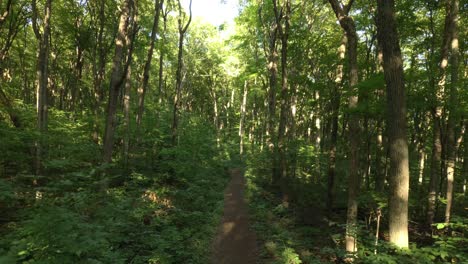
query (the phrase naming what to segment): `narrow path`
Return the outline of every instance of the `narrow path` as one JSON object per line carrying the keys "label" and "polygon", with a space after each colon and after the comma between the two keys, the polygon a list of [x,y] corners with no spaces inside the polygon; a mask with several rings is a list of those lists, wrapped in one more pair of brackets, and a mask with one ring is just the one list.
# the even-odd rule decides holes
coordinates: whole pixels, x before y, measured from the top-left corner
{"label": "narrow path", "polygon": [[243,174],[240,169],[234,169],[230,171],[231,177],[231,181],[225,190],[224,199],[225,204],[223,218],[216,237],[213,243],[213,253],[211,259],[212,264],[255,264],[257,260],[256,254],[257,252],[256,241],[256,237],[254,232],[250,230],[249,225],[247,205],[244,200],[243,194],[245,182]]}

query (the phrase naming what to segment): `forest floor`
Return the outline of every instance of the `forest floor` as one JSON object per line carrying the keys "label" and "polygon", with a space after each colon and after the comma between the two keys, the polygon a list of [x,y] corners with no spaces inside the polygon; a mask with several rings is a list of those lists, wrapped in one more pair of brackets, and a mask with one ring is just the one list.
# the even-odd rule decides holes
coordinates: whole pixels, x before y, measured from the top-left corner
{"label": "forest floor", "polygon": [[213,242],[213,251],[211,259],[213,264],[253,264],[257,263],[257,248],[256,235],[251,229],[249,225],[248,208],[244,198],[245,179],[243,173],[240,169],[234,169],[230,171],[231,180],[224,193],[224,211],[220,227],[219,226],[218,233]]}

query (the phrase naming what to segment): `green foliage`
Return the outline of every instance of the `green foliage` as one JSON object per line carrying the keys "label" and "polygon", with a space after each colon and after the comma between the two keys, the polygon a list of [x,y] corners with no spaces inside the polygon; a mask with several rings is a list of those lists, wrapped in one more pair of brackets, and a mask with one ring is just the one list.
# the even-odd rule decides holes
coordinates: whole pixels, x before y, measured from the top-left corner
{"label": "green foliage", "polygon": [[[223,205],[223,191],[227,181],[222,152],[216,147],[214,130],[203,119],[187,115],[181,125],[181,137],[178,146],[160,150],[155,169],[145,163],[135,162],[130,169],[125,170],[117,164],[94,166],[96,158],[100,157],[97,147],[87,134],[88,123],[76,117],[71,122],[66,112],[52,111],[53,121],[44,140],[50,140],[48,158],[44,162],[44,176],[24,174],[0,179],[0,205],[11,222],[0,229],[2,236],[0,240],[0,263],[199,263],[206,263],[209,253],[211,241],[216,231]],[[9,153],[1,158],[4,164],[11,163],[16,155],[22,157],[22,136],[34,142],[34,132],[22,132],[4,126],[0,132],[19,139],[1,143]],[[158,142],[159,130],[148,131],[147,142]],[[18,158],[15,162],[19,168],[29,162]],[[39,180],[39,186],[32,186],[33,179]],[[25,167],[27,173],[31,168]]]}
{"label": "green foliage", "polygon": [[[264,155],[253,155],[248,165],[247,177],[248,181],[247,195],[250,205],[250,209],[254,228],[260,239],[262,263],[338,263],[346,257],[343,242],[343,236],[345,224],[343,218],[336,223],[328,219],[328,226],[324,226],[319,219],[314,219],[313,225],[309,225],[302,219],[303,210],[313,210],[311,214],[305,215],[313,219],[314,215],[321,215],[320,208],[312,207],[308,200],[315,204],[319,203],[312,193],[321,192],[321,186],[314,189],[313,185],[302,183],[303,189],[297,188],[292,191],[292,197],[299,196],[299,200],[289,203],[284,203],[275,194],[269,183],[269,170],[264,170],[261,166],[269,166]],[[439,235],[433,236],[433,242],[418,245],[412,242],[409,250],[400,250],[396,248],[380,236],[377,247],[375,243],[375,209],[382,209],[380,228],[381,232],[386,229],[387,201],[386,194],[372,191],[365,191],[359,196],[360,214],[366,214],[365,220],[371,222],[365,223],[361,216],[359,217],[357,234],[359,241],[358,253],[354,263],[386,263],[390,264],[435,263],[462,263],[468,256],[462,249],[468,247],[467,232],[467,218],[455,216],[450,224],[439,223],[434,225]]]}

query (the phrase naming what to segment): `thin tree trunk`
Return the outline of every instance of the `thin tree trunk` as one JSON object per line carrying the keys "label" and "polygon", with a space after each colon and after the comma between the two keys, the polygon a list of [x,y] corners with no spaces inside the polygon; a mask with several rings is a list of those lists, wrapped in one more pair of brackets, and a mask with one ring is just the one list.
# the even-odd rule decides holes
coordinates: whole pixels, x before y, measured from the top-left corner
{"label": "thin tree trunk", "polygon": [[124,102],[123,107],[124,105],[124,125],[125,133],[123,143],[124,147],[123,152],[123,161],[124,167],[127,167],[128,163],[129,152],[130,146],[130,107],[131,89],[132,85],[131,84],[131,73],[132,69],[131,65],[129,65],[126,76],[125,81]]}
{"label": "thin tree trunk", "polygon": [[449,49],[451,38],[451,31],[452,23],[450,3],[451,0],[447,0],[446,13],[443,38],[442,43],[440,65],[439,63],[440,78],[436,87],[435,80],[431,78],[432,86],[435,89],[432,104],[433,110],[433,145],[431,161],[431,175],[428,194],[428,207],[426,215],[428,228],[429,226],[430,228],[434,220],[438,190],[442,183],[441,179],[442,167],[442,153],[443,149],[442,134],[442,108],[443,96],[446,84],[447,73],[446,73],[449,57]]}
{"label": "thin tree trunk", "polygon": [[[71,100],[69,109],[72,113],[75,109],[79,94],[79,83],[82,77],[82,72],[84,60],[84,56],[83,49],[81,45],[79,40],[80,36],[80,32],[82,23],[82,19],[79,15],[75,21],[75,26],[77,30],[75,37],[76,47],[75,45],[76,56],[75,60],[71,68],[71,72],[74,74],[71,77],[71,83],[70,87],[71,95]],[[60,108],[63,109],[63,99],[61,96]]]}
{"label": "thin tree trunk", "polygon": [[141,125],[144,109],[144,103],[149,81],[151,64],[153,56],[156,39],[156,36],[158,32],[160,11],[164,0],[155,0],[154,15],[153,25],[150,38],[150,45],[147,54],[147,58],[145,63],[143,75],[141,85],[138,89],[139,100],[138,101],[138,109],[136,121],[137,127],[137,132]]}
{"label": "thin tree trunk", "polygon": [[329,214],[332,211],[335,198],[335,185],[336,163],[336,153],[338,129],[338,120],[340,104],[340,88],[343,82],[343,61],[345,57],[347,41],[346,35],[344,35],[341,41],[341,44],[338,50],[338,53],[340,62],[337,67],[336,72],[335,85],[333,86],[332,101],[331,99],[332,109],[331,131],[330,142],[329,157],[328,172],[327,195],[327,207]]}
{"label": "thin tree trunk", "polygon": [[122,65],[124,49],[126,45],[126,41],[128,32],[130,9],[132,5],[131,0],[125,0],[122,6],[119,24],[118,33],[115,40],[115,51],[112,68],[112,72],[110,85],[108,106],[107,107],[106,124],[104,136],[103,157],[103,161],[106,163],[111,163],[114,140],[114,136],[116,125],[116,115],[118,99],[124,78],[122,71]]}
{"label": "thin tree trunk", "polygon": [[[159,66],[158,73],[158,103],[161,104],[163,99],[163,86],[164,80],[163,81],[164,64],[163,66],[164,61],[164,57],[165,51],[164,46],[166,42],[167,26],[167,17],[170,10],[167,6],[163,12],[163,31],[160,48]],[[163,8],[163,6],[160,7]]]}
{"label": "thin tree trunk", "polygon": [[241,156],[241,158],[244,153],[244,136],[245,130],[244,125],[245,121],[246,109],[247,100],[248,90],[248,84],[247,79],[244,84],[244,88],[242,102],[240,112],[241,110],[241,115],[239,129],[240,144],[239,145],[239,152]]}
{"label": "thin tree trunk", "polygon": [[290,107],[290,122],[289,120],[290,127],[289,134],[288,132],[289,141],[293,143],[293,151],[291,151],[290,162],[291,166],[290,167],[291,173],[290,173],[292,178],[296,178],[297,165],[298,145],[296,140],[297,134],[297,103],[298,105],[297,95],[299,86],[297,83],[291,91],[293,93],[291,94]]}
{"label": "thin tree trunk", "polygon": [[431,171],[429,184],[428,199],[428,206],[426,215],[427,223],[429,227],[432,225],[434,219],[435,213],[435,208],[437,196],[437,187],[439,186],[441,162],[441,154],[442,144],[441,146],[440,118],[439,114],[435,113],[433,115],[433,143],[431,159]]}
{"label": "thin tree trunk", "polygon": [[[222,127],[220,119],[220,116],[218,104],[218,97],[216,91],[215,92],[216,79],[212,80],[211,77],[210,77],[209,92],[211,97],[213,101],[213,123],[216,130],[216,139],[218,149],[220,146],[220,131]],[[210,76],[211,76],[212,75],[210,70]]]}
{"label": "thin tree trunk", "polygon": [[463,144],[463,150],[464,148],[463,157],[463,165],[461,177],[463,182],[462,191],[464,195],[466,195],[466,191],[468,176],[468,120],[465,120],[464,123],[464,127]]}
{"label": "thin tree trunk", "polygon": [[178,1],[179,14],[178,23],[179,34],[178,53],[178,61],[176,73],[176,91],[174,99],[173,112],[172,129],[172,145],[175,146],[177,142],[178,132],[179,117],[179,113],[180,102],[182,94],[182,83],[183,79],[182,75],[183,63],[183,46],[184,36],[191,22],[192,16],[192,12],[191,8],[192,4],[192,0],[190,0],[189,9],[190,14],[187,22],[185,26],[182,25],[182,8],[179,0]]}
{"label": "thin tree trunk", "polygon": [[390,184],[389,207],[389,228],[390,242],[394,243],[397,247],[404,248],[408,248],[408,206],[409,184],[408,148],[406,136],[406,103],[404,82],[403,65],[397,30],[394,7],[394,0],[378,0],[377,17],[378,39],[382,46],[384,75],[387,88],[387,126],[390,151],[390,159],[389,180]]}
{"label": "thin tree trunk", "polygon": [[[366,150],[364,154],[365,154],[365,168],[364,166],[363,171],[364,175],[363,178],[365,181],[365,186],[366,190],[370,190],[370,181],[371,161],[371,136],[369,130],[369,118],[366,116],[364,119],[364,125],[363,123],[364,131],[362,134],[366,136],[365,140]],[[367,101],[368,97],[369,96],[365,96],[363,97],[367,99],[362,99]]]}
{"label": "thin tree trunk", "polygon": [[[265,48],[266,57],[268,57],[268,64],[267,66],[269,74],[268,106],[268,117],[267,128],[266,130],[268,135],[266,138],[266,144],[270,153],[271,161],[272,184],[276,186],[280,183],[278,183],[279,177],[278,172],[277,157],[277,144],[275,135],[276,133],[275,125],[276,121],[276,100],[277,86],[278,64],[277,39],[278,35],[278,28],[279,26],[276,20],[266,29],[268,37],[268,49]],[[259,9],[259,17],[262,22],[262,16],[261,9]]]}
{"label": "thin tree trunk", "polygon": [[384,190],[386,170],[386,162],[382,163],[382,158],[383,156],[386,160],[386,155],[384,157],[383,153],[384,152],[383,141],[382,121],[380,119],[377,124],[377,144],[376,148],[375,175],[375,191],[379,192],[383,192]]}
{"label": "thin tree trunk", "polygon": [[[41,35],[37,23],[37,13],[36,0],[32,1],[33,16],[32,20],[34,33],[39,42],[36,77],[36,93],[37,123],[37,127],[40,135],[47,131],[48,119],[47,89],[48,83],[48,73],[49,51],[50,23],[52,7],[51,4],[52,0],[47,0],[45,7],[43,22],[43,31]],[[41,173],[41,165],[44,147],[40,138],[36,143],[35,172],[37,176]]]}
{"label": "thin tree trunk", "polygon": [[127,34],[126,43],[128,47],[129,45],[125,66],[125,86],[123,98],[124,118],[124,123],[125,133],[124,138],[123,159],[123,163],[125,168],[127,168],[128,164],[130,145],[130,135],[131,131],[130,126],[130,115],[131,93],[132,83],[131,79],[132,69],[132,64],[133,54],[136,36],[139,30],[137,21],[136,16],[136,6],[130,19],[132,22],[131,27],[129,27],[129,33]]}
{"label": "thin tree trunk", "polygon": [[104,98],[103,83],[105,74],[106,58],[107,53],[103,42],[105,26],[105,0],[97,0],[99,4],[99,27],[97,35],[97,42],[95,48],[98,52],[97,58],[93,61],[94,71],[94,78],[93,82],[94,90],[95,103],[93,111],[94,118],[93,127],[93,131],[92,136],[93,140],[97,145],[99,142],[99,132],[100,120],[99,120],[101,109],[101,105]]}
{"label": "thin tree trunk", "polygon": [[424,176],[425,162],[426,154],[424,150],[424,144],[420,144],[423,146],[420,146],[418,153],[419,153],[419,161],[418,168],[419,170],[418,175],[419,175],[418,180],[418,185],[421,187],[423,184],[424,180]]}

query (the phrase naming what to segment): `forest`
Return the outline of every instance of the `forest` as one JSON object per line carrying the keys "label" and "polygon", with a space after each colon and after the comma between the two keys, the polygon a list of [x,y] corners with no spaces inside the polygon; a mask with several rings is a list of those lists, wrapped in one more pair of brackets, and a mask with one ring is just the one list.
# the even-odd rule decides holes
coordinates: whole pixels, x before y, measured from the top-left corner
{"label": "forest", "polygon": [[193,6],[211,7],[206,0],[0,0],[0,263],[52,263],[255,264],[381,263],[385,264],[468,263],[468,40],[468,0],[236,0],[238,15],[232,22],[214,25],[193,14]]}

